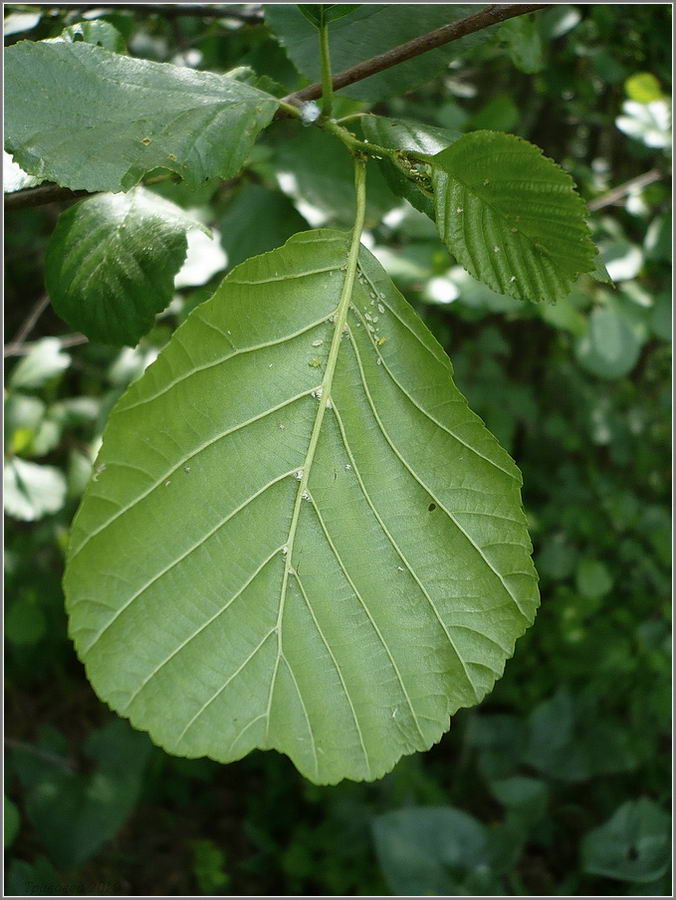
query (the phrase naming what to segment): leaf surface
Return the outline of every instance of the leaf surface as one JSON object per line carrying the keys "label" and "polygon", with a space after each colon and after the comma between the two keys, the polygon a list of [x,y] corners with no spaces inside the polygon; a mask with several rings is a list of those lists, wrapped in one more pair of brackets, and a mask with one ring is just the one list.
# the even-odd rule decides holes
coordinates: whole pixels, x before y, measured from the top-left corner
{"label": "leaf surface", "polygon": [[111,414],[92,481],[73,525],[65,583],[71,635],[97,694],[169,752],[233,762],[257,747],[285,752],[304,775],[317,783],[374,779],[389,771],[401,755],[429,748],[448,728],[451,713],[478,702],[491,688],[535,612],[539,596],[520,495],[520,473],[453,385],[451,363],[371,254],[341,231],[319,230],[294,235],[282,248],[244,262],[226,278],[212,299],[196,308],[144,376],[129,389]]}
{"label": "leaf surface", "polygon": [[[332,22],[330,28],[330,49],[332,69],[336,73],[426,33],[475,13],[477,8],[469,4],[423,4],[409,5],[363,4],[348,16]],[[450,60],[487,40],[496,28],[491,26],[443,47],[432,50],[340,90],[341,94],[363,100],[374,101],[400,94],[434,78],[447,67]],[[321,71],[316,25],[307,20],[298,8],[288,4],[270,4],[265,7],[266,22],[285,48],[290,59],[304,75],[313,80],[319,80]]]}
{"label": "leaf surface", "polygon": [[113,345],[134,344],[152,327],[155,316],[168,305],[173,295],[174,277],[183,264],[187,248],[186,231],[198,224],[179,207],[139,186],[126,194],[103,193],[84,199],[61,214],[49,243],[45,260],[45,278],[47,290],[57,313],[74,328],[85,333],[90,339]]}
{"label": "leaf surface", "polygon": [[5,145],[25,171],[73,189],[96,191],[125,191],[137,184],[147,172],[160,167],[175,172],[193,186],[213,176],[226,178],[236,174],[243,165],[259,131],[269,123],[277,107],[276,99],[257,89],[226,76],[122,56],[85,42],[21,42],[7,49],[5,56]]}
{"label": "leaf surface", "polygon": [[579,274],[595,270],[597,253],[586,222],[586,206],[574,190],[571,177],[548,158],[535,146],[513,135],[487,131],[478,131],[464,136],[431,160],[437,225],[441,237],[454,255],[470,274],[496,291],[523,300],[560,300],[566,297]]}

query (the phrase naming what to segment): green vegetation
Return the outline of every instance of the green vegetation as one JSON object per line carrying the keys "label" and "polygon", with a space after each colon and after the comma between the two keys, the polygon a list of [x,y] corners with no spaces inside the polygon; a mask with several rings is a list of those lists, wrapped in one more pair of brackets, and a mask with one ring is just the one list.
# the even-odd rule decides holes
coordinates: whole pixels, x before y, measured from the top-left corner
{"label": "green vegetation", "polygon": [[[247,6],[204,10],[6,6],[6,308],[5,483],[6,535],[6,894],[669,894],[670,575],[670,9],[666,6],[559,6],[507,19],[329,93],[330,75],[479,10],[464,6]],[[251,584],[231,619],[193,642],[194,625],[221,614],[216,599]],[[193,451],[244,420],[235,440],[193,461]],[[249,654],[256,666],[234,692],[219,688]],[[246,516],[211,545],[202,541],[242,508]],[[537,598],[526,525],[533,544],[542,606],[531,629]],[[316,79],[325,89],[307,103],[292,96]],[[215,362],[246,347],[227,370]],[[473,590],[492,611],[466,603]],[[330,521],[332,554],[320,535]]]}

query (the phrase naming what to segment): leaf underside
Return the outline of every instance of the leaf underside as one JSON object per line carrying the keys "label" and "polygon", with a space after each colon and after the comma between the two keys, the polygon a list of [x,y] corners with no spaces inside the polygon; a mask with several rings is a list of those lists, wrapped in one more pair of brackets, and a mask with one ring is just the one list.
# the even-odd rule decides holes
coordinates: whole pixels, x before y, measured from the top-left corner
{"label": "leaf underside", "polygon": [[595,270],[597,253],[586,222],[586,206],[574,190],[572,180],[566,172],[544,156],[537,147],[513,135],[487,131],[478,131],[465,135],[433,158],[432,168],[437,226],[441,237],[454,255],[470,274],[496,291],[523,300],[564,300],[579,274]]}
{"label": "leaf underside", "polygon": [[21,41],[5,52],[5,146],[25,171],[73,189],[96,191],[125,191],[137,184],[146,173],[160,167],[174,172],[192,186],[211,177],[229,178],[240,170],[260,130],[269,123],[277,107],[276,100],[265,93],[227,76],[122,56],[87,43]]}
{"label": "leaf underside", "polygon": [[519,471],[453,385],[451,362],[366,248],[350,255],[350,235],[331,229],[298,233],[281,248],[249,260],[230,273],[211,300],[196,309],[155,362],[122,398],[109,419],[95,472],[73,525],[65,582],[71,634],[98,695],[172,754],[233,762],[257,747],[285,752],[304,776],[317,783],[374,779],[389,771],[402,755],[429,748],[448,728],[451,713],[476,703],[491,689],[538,605],[537,581],[521,501]]}

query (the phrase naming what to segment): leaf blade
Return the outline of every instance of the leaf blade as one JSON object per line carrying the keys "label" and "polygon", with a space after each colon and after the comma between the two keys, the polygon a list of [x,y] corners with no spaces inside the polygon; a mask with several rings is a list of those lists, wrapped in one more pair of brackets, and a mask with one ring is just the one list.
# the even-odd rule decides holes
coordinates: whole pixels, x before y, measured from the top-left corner
{"label": "leaf blade", "polygon": [[[430,747],[448,726],[448,714],[486,694],[534,613],[538,595],[519,495],[519,472],[453,387],[449,360],[368,252],[362,247],[345,308],[351,242],[345,233],[326,230],[297,234],[281,248],[241,264],[225,280],[213,299],[198,307],[157,361],[117,405],[104,436],[97,482],[91,484],[73,527],[65,585],[75,644],[98,694],[171,752],[233,761],[257,746],[285,752],[305,776],[319,783],[380,778],[402,754]],[[168,409],[187,424],[172,431],[170,466],[162,459]],[[416,428],[431,437],[444,466],[430,449],[421,453]],[[124,573],[115,573],[102,559],[130,559]],[[190,406],[202,424],[198,435],[183,417]],[[466,568],[450,572],[448,560],[459,552]],[[423,662],[411,635],[430,649]],[[182,528],[171,527],[177,504],[182,511]],[[181,591],[194,599],[179,613]],[[143,559],[131,548],[143,535]],[[521,613],[499,578],[518,596]],[[415,380],[423,362],[427,379]]]}
{"label": "leaf blade", "polygon": [[102,191],[125,191],[136,185],[147,172],[159,167],[175,172],[193,186],[213,176],[229,177],[238,173],[259,131],[269,123],[277,107],[276,99],[242,82],[220,75],[126,57],[85,42],[20,42],[6,50],[6,147],[26,171],[75,190]]}
{"label": "leaf blade", "polygon": [[523,300],[564,299],[577,275],[594,270],[596,253],[585,218],[585,205],[574,191],[571,177],[543,155],[539,148],[513,135],[487,131],[478,131],[465,135],[431,160],[437,222],[440,235],[451,251],[471,275],[498,292]]}

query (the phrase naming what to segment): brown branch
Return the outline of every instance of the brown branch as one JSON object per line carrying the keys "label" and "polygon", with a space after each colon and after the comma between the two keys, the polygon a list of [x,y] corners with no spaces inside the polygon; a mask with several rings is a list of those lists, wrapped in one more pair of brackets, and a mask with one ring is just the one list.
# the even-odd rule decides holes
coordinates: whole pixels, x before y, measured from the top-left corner
{"label": "brown branch", "polygon": [[62,201],[86,196],[89,192],[84,190],[73,191],[68,188],[50,184],[33,188],[21,190],[4,196],[4,206],[5,210],[19,209],[39,206],[52,202]]}
{"label": "brown branch", "polygon": [[596,211],[605,207],[613,204],[634,191],[637,191],[653,183],[662,179],[665,175],[659,170],[655,168],[641,175],[636,177],[600,196],[592,200],[587,204],[590,211]]}
{"label": "brown branch", "polygon": [[[427,52],[508,19],[542,9],[549,8],[551,4],[528,5],[512,4],[508,5],[491,5],[457,22],[442,27],[355,65],[333,76],[333,91],[338,90]],[[283,98],[284,102],[298,105],[304,101],[318,98],[322,92],[321,83],[317,82]]]}
{"label": "brown branch", "polygon": [[50,300],[46,293],[34,304],[30,312],[11,341],[11,345],[21,345],[31,333],[37,322],[49,304]]}
{"label": "brown branch", "polygon": [[[13,342],[4,346],[4,357],[21,356],[28,354],[36,345],[37,342],[31,342],[19,343]],[[60,349],[64,349],[88,343],[89,339],[83,334],[77,333],[66,335],[58,338]]]}

